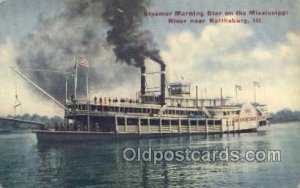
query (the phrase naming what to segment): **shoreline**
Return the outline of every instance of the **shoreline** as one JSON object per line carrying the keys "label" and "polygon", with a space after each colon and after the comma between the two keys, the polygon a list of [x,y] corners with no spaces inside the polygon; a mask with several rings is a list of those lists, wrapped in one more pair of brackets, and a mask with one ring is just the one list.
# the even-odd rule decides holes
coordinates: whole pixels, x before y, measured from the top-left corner
{"label": "shoreline", "polygon": [[270,120],[270,125],[272,126],[273,125],[285,123],[293,123],[300,122],[300,121],[287,121],[275,122],[271,122]]}

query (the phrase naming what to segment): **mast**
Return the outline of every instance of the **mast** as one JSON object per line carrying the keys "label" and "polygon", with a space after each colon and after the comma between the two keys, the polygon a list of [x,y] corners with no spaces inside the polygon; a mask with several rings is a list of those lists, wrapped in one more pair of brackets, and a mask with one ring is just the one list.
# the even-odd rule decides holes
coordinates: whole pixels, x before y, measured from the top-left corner
{"label": "mast", "polygon": [[65,102],[67,106],[67,99],[68,95],[67,97],[68,93],[68,80],[67,79],[68,75],[66,75],[65,78]]}
{"label": "mast", "polygon": [[74,99],[76,102],[77,98],[77,78],[78,70],[78,66],[75,55],[74,57],[75,67],[74,82]]}
{"label": "mast", "polygon": [[86,97],[88,101],[90,99],[89,90],[89,67],[87,67],[86,74]]}
{"label": "mast", "polygon": [[238,88],[236,84],[235,86],[235,92],[236,102],[238,105]]}
{"label": "mast", "polygon": [[86,93],[88,109],[88,122],[87,120],[88,124],[88,131],[90,131],[90,100],[89,85],[89,65],[86,70]]}
{"label": "mast", "polygon": [[259,89],[260,85],[259,82],[255,81],[253,82],[254,88],[254,102],[256,105],[256,87],[258,87]]}
{"label": "mast", "polygon": [[223,97],[222,86],[220,89],[220,101],[222,107],[223,105]]}
{"label": "mast", "polygon": [[198,86],[196,86],[196,106],[198,109]]}

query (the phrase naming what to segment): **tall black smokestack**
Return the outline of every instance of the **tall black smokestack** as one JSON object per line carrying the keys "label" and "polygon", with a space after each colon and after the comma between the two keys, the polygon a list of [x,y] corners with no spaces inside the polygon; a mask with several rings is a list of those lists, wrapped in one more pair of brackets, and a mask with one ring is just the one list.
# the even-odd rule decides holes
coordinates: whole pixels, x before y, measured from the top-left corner
{"label": "tall black smokestack", "polygon": [[165,105],[165,86],[166,88],[165,83],[166,83],[165,74],[166,65],[163,63],[161,65],[161,96],[160,98],[161,106]]}
{"label": "tall black smokestack", "polygon": [[146,91],[146,84],[145,75],[146,67],[145,66],[141,66],[141,95],[145,95]]}

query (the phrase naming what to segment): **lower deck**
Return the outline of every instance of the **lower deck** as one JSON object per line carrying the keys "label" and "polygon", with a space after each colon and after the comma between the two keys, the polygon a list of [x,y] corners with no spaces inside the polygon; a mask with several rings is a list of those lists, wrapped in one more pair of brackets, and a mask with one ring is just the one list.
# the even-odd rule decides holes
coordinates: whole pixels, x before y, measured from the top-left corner
{"label": "lower deck", "polygon": [[218,134],[235,132],[256,131],[257,125],[256,123],[249,124],[248,126],[242,126],[238,123],[234,121],[234,117],[230,118],[209,119],[197,118],[181,118],[138,116],[113,115],[113,116],[98,117],[92,116],[77,116],[73,124],[67,124],[67,125],[55,130],[45,130],[37,131],[38,139],[41,140],[54,140],[58,141],[75,140],[91,140],[104,139],[116,137],[120,138],[127,137],[125,138],[144,137],[164,137],[174,135],[205,134]]}
{"label": "lower deck", "polygon": [[116,116],[115,119],[116,134],[126,134],[130,133],[137,134],[173,134],[189,133],[187,134],[194,133],[206,133],[204,134],[213,133],[223,133],[222,126],[222,121],[218,119],[204,119],[172,118],[154,118],[132,117],[120,117]]}
{"label": "lower deck", "polygon": [[[134,133],[138,134],[165,133],[198,133],[223,132],[238,131],[244,128],[234,121],[234,117],[220,118],[195,118],[163,117],[136,116],[122,115],[112,115],[110,116],[76,116],[73,120],[72,118],[73,123],[69,123],[70,119],[66,119],[66,124],[67,125],[57,130],[66,131],[78,131],[101,132],[114,132],[117,134],[121,134]],[[256,126],[254,124],[254,129]]]}

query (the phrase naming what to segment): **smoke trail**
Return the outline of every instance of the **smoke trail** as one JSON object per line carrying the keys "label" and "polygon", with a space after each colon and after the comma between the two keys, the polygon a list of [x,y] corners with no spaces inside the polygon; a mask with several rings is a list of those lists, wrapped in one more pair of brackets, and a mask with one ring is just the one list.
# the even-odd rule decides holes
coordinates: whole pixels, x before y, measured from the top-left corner
{"label": "smoke trail", "polygon": [[118,59],[118,60],[127,62],[128,64],[132,64],[139,67],[142,67],[144,63],[144,59],[148,57],[157,62],[161,64],[164,64],[159,54],[159,50],[158,50],[154,41],[152,35],[149,31],[144,31],[140,29],[142,22],[143,12],[146,11],[146,6],[149,4],[148,1],[134,0],[127,1],[121,0],[115,0],[111,1],[105,1],[104,6],[104,10],[103,17],[113,28],[107,32],[107,39],[108,43],[114,45],[114,51]]}
{"label": "smoke trail", "polygon": [[[140,67],[143,63],[145,58],[148,57],[162,64],[163,62],[160,57],[157,49],[150,32],[139,30],[142,23],[142,14],[149,2],[145,1],[133,0],[107,0],[103,1],[91,0],[77,0],[70,2],[61,13],[53,17],[48,18],[40,17],[37,27],[20,44],[21,54],[18,58],[17,63],[20,68],[45,69],[66,70],[72,72],[74,65],[73,61],[74,55],[89,57],[91,67],[90,72],[91,87],[101,87],[101,89],[108,89],[119,86],[125,83],[131,84],[134,78],[128,77],[134,70],[125,64],[119,63],[115,64],[115,58],[111,52],[113,50],[118,61],[133,65]],[[54,96],[59,99],[64,99],[64,76],[42,72],[30,72],[29,77]],[[84,85],[85,78],[79,78],[79,85]],[[84,77],[84,69],[79,71],[79,77]],[[107,31],[107,23],[111,26],[111,30]],[[84,95],[84,90],[80,92]]]}

